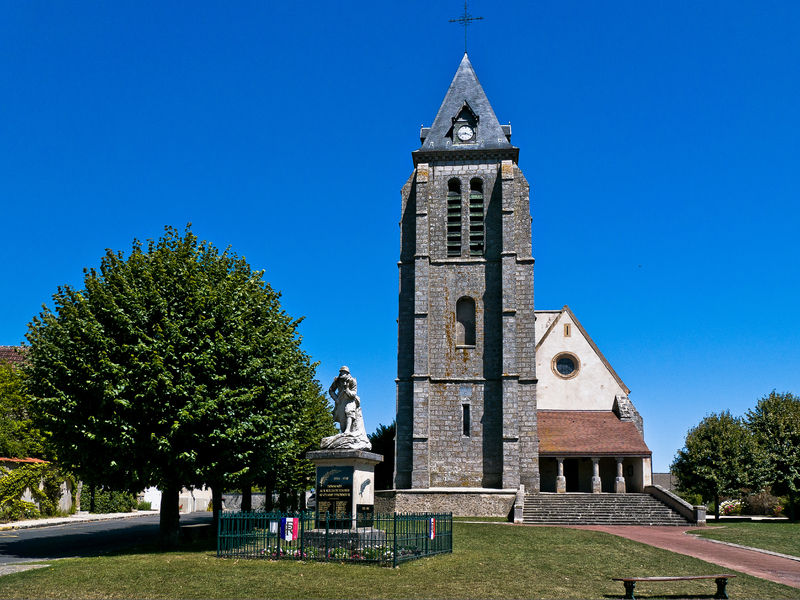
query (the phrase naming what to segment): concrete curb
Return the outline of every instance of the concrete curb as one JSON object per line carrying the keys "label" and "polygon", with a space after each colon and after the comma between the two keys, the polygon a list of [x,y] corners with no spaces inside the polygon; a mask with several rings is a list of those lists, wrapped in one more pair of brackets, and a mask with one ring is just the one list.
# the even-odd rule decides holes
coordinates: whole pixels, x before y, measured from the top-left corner
{"label": "concrete curb", "polygon": [[784,554],[759,548],[747,546],[706,537],[697,534],[693,534],[686,530],[685,534],[694,536],[695,538],[718,544],[729,546],[741,549],[749,550],[769,555],[800,562],[800,557]]}
{"label": "concrete curb", "polygon": [[30,520],[8,523],[0,525],[0,531],[5,531],[59,526],[66,525],[100,521],[133,518],[147,516],[158,515],[160,511],[137,511],[129,513],[88,514],[80,514],[67,517],[48,518],[35,520]]}

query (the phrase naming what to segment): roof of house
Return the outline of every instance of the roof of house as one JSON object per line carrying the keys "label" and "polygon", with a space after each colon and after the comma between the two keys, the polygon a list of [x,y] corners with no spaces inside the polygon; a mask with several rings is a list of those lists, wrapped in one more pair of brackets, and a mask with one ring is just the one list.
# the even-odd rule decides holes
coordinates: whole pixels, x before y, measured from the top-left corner
{"label": "roof of house", "polygon": [[622,421],[611,411],[583,411],[539,410],[538,418],[539,451],[541,455],[578,456],[650,456],[651,452],[633,422]]}
{"label": "roof of house", "polygon": [[26,359],[25,354],[27,351],[27,346],[0,346],[0,363],[7,362],[13,365],[20,365],[24,363]]}
{"label": "roof of house", "polygon": [[0,463],[6,462],[11,463],[23,463],[27,464],[40,463],[47,463],[48,461],[36,458],[12,458],[0,457]]}

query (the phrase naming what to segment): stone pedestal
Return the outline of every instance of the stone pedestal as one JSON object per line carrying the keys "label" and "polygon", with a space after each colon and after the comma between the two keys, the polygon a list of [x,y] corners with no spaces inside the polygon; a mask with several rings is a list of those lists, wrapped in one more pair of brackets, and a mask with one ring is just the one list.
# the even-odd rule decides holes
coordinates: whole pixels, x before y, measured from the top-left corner
{"label": "stone pedestal", "polygon": [[[315,529],[327,528],[341,530],[353,530],[357,528],[369,528],[373,526],[374,504],[374,466],[383,460],[382,455],[362,450],[351,450],[327,449],[308,452],[305,456],[316,465],[316,520]],[[345,519],[326,519],[326,512],[330,515],[348,515]]]}

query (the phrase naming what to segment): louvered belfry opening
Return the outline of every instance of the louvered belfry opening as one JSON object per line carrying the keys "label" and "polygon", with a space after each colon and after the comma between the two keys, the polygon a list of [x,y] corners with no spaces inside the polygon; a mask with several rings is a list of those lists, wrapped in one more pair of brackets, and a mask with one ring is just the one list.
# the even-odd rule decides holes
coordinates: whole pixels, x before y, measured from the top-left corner
{"label": "louvered belfry opening", "polygon": [[484,222],[484,208],[483,181],[478,178],[473,178],[470,183],[469,226],[469,244],[470,256],[483,256],[484,252],[485,229]]}
{"label": "louvered belfry opening", "polygon": [[459,179],[453,178],[448,183],[447,206],[447,256],[461,256],[461,231],[462,227],[461,214],[461,183]]}

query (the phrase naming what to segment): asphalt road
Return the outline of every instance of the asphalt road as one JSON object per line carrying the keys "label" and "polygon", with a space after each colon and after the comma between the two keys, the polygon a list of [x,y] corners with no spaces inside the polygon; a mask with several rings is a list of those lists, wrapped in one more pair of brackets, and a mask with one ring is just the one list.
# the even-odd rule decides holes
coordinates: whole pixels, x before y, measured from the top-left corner
{"label": "asphalt road", "polygon": [[[0,566],[23,562],[72,557],[94,556],[138,544],[156,542],[158,537],[158,515],[91,522],[79,522],[56,526],[18,530],[0,531]],[[211,523],[211,513],[199,512],[181,516],[180,521],[181,525]]]}

